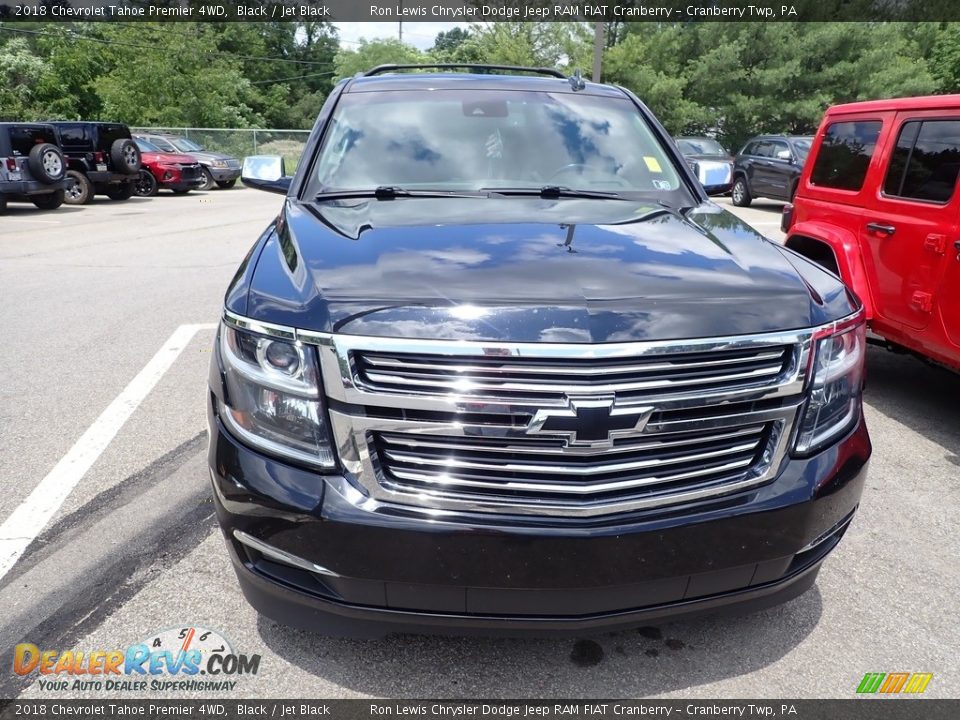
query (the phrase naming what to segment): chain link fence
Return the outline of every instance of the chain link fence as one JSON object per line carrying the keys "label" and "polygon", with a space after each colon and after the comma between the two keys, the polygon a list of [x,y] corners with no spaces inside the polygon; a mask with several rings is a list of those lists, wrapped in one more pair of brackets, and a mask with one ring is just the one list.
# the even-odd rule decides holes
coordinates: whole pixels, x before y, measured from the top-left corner
{"label": "chain link fence", "polygon": [[228,128],[136,127],[130,129],[135,133],[171,134],[186,137],[206,150],[228,154],[241,159],[249,155],[279,155],[284,158],[287,172],[292,173],[298,165],[310,132],[305,130]]}

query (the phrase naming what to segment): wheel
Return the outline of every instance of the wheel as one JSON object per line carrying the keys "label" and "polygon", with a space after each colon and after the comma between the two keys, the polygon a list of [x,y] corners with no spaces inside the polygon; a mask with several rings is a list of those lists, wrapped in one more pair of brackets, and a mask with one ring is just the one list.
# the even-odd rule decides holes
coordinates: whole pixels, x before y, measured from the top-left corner
{"label": "wheel", "polygon": [[57,146],[49,143],[42,143],[32,147],[28,155],[28,166],[34,178],[45,184],[52,184],[63,179],[65,170],[65,164],[62,152]]}
{"label": "wheel", "polygon": [[111,147],[110,154],[114,167],[117,172],[125,173],[131,175],[137,175],[141,167],[141,155],[138,147],[133,140],[121,138],[114,141]]}
{"label": "wheel", "polygon": [[137,196],[144,197],[151,197],[157,195],[159,187],[158,182],[152,172],[146,169],[141,169],[136,180],[133,182],[133,191]]}
{"label": "wheel", "polygon": [[58,190],[54,192],[42,195],[31,196],[31,200],[36,207],[43,210],[53,210],[59,208],[64,202],[64,190]]}
{"label": "wheel", "polygon": [[112,184],[107,187],[106,192],[107,196],[112,200],[119,201],[124,201],[129,199],[134,193],[134,186],[136,181],[133,181],[120,184]]}
{"label": "wheel", "polygon": [[732,200],[733,205],[739,207],[748,207],[751,203],[752,199],[745,179],[741,176],[736,179],[731,192]]}
{"label": "wheel", "polygon": [[7,201],[4,195],[0,194],[0,214],[5,214],[7,207]]}
{"label": "wheel", "polygon": [[233,188],[236,184],[236,179],[232,180],[226,181],[217,181],[218,186],[223,189],[229,189]]}
{"label": "wheel", "polygon": [[185,189],[172,189],[172,192],[177,195],[185,195],[190,192],[191,188],[187,188]]}
{"label": "wheel", "polygon": [[217,183],[216,182],[211,172],[205,167],[203,167],[202,170],[204,180],[204,184],[198,187],[197,189],[203,191],[208,191],[213,189]]}
{"label": "wheel", "polygon": [[92,200],[94,195],[92,186],[89,180],[83,173],[73,170],[68,170],[66,173],[67,182],[64,191],[64,202],[71,205],[80,205],[89,204]]}

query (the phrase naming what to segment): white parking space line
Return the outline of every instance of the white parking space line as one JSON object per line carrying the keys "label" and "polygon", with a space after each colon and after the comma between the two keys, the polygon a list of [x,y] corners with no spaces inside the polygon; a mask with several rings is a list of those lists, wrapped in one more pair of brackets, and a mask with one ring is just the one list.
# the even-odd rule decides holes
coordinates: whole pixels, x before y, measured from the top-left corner
{"label": "white parking space line", "polygon": [[137,408],[173,364],[198,331],[214,329],[216,324],[186,324],[178,327],[148,363],[110,404],[28,496],[0,526],[0,580],[11,569],[30,544],[44,528],[73,490]]}

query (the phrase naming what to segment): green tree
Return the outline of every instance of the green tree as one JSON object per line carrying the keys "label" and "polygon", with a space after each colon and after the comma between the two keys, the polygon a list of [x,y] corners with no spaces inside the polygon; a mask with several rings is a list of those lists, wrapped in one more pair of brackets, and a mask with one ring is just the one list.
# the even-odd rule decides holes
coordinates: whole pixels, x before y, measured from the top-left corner
{"label": "green tree", "polygon": [[334,58],[335,77],[340,78],[349,77],[382,64],[405,64],[430,62],[430,57],[415,47],[394,39],[382,39],[368,40],[362,37],[356,49],[341,49]]}
{"label": "green tree", "polygon": [[25,39],[15,38],[0,48],[0,117],[10,120],[25,119],[39,119],[44,115],[45,101],[39,95],[38,81],[49,73],[48,64],[32,52]]}

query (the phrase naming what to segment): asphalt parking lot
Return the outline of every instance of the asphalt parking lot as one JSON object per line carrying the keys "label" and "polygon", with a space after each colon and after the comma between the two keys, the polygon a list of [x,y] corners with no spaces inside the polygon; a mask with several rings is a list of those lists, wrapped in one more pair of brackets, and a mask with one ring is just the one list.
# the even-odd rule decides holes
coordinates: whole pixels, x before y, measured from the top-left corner
{"label": "asphalt parking lot", "polygon": [[[911,358],[870,348],[866,410],[875,453],[860,513],[810,592],[779,608],[741,617],[706,619],[593,637],[541,640],[443,638],[398,636],[379,641],[334,640],[286,628],[257,616],[241,597],[214,521],[208,491],[204,394],[209,352],[224,290],[242,258],[282,201],[277,195],[240,189],[114,202],[98,197],[94,205],[46,213],[15,203],[0,221],[0,296],[4,301],[0,363],[0,527],[0,569],[8,569],[0,584],[0,697],[145,697],[108,691],[53,692],[10,673],[12,646],[22,641],[57,650],[122,649],[171,627],[216,629],[239,652],[262,655],[258,674],[241,677],[229,697],[449,697],[453,698],[634,697],[734,698],[851,697],[865,672],[933,672],[925,696],[960,697],[957,658],[960,537],[956,531],[960,466],[960,378]],[[779,238],[779,204],[759,202],[738,214],[770,238]]]}

